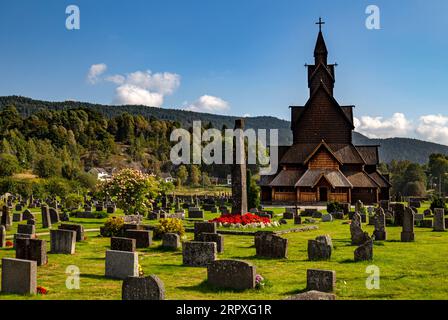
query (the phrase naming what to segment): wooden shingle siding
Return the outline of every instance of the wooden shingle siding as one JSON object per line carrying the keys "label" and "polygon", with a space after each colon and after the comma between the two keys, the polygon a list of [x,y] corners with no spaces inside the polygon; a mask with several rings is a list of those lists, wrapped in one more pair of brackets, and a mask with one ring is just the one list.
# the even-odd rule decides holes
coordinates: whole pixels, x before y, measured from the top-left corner
{"label": "wooden shingle siding", "polygon": [[337,170],[339,169],[339,165],[338,163],[334,158],[327,150],[323,149],[321,149],[311,160],[309,163],[309,168],[312,169],[330,169]]}

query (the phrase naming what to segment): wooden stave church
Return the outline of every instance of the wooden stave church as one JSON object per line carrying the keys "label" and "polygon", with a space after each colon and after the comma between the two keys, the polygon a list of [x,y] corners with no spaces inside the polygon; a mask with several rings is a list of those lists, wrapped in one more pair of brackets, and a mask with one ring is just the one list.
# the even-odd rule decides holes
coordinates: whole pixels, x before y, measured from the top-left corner
{"label": "wooden stave church", "polygon": [[323,23],[319,21],[319,31],[314,52],[315,65],[305,65],[308,69],[308,84],[310,91],[310,97],[304,106],[291,106],[291,128],[293,135],[293,146],[279,146],[279,171],[273,176],[262,176],[259,184],[261,188],[261,200],[263,204],[314,204],[335,201],[346,203],[355,203],[359,200],[366,204],[375,204],[382,200],[389,200],[391,185],[387,176],[383,175],[378,171],[379,161],[378,145],[355,146],[352,141],[352,134],[354,130],[353,106],[340,106],[333,95],[335,80],[335,64],[327,64],[328,53],[321,27]]}

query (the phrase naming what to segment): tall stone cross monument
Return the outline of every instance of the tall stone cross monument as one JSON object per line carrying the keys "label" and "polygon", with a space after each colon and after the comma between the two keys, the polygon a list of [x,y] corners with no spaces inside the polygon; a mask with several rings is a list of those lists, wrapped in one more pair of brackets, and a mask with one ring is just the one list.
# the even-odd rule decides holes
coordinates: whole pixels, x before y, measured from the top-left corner
{"label": "tall stone cross monument", "polygon": [[239,119],[235,121],[235,129],[233,141],[233,153],[232,176],[232,214],[244,214],[248,212],[247,203],[247,192],[246,169],[246,157],[243,131],[244,131],[244,119]]}

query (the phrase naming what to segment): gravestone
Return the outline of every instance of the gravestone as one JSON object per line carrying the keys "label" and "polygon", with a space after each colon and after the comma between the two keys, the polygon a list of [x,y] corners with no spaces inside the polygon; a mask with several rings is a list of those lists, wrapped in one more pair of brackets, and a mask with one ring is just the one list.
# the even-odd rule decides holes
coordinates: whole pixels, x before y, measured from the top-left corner
{"label": "gravestone", "polygon": [[23,220],[23,216],[22,213],[14,213],[13,216],[13,222],[21,222]]}
{"label": "gravestone", "polygon": [[107,207],[107,213],[110,214],[114,214],[116,210],[116,206],[110,206],[112,205],[108,206]]}
{"label": "gravestone", "polygon": [[374,240],[370,239],[358,247],[354,252],[354,258],[355,262],[362,261],[369,261],[373,260],[373,241]]}
{"label": "gravestone", "polygon": [[255,280],[256,274],[256,267],[249,263],[243,261],[233,260],[217,260],[207,265],[207,281],[209,284],[218,288],[238,290],[254,289],[256,284]]}
{"label": "gravestone", "polygon": [[374,218],[374,227],[375,229],[373,235],[374,233],[374,239],[379,241],[383,241],[387,240],[386,223],[386,217],[383,208],[382,209],[381,207],[376,209],[376,212]]}
{"label": "gravestone", "polygon": [[111,237],[111,250],[116,251],[136,252],[136,241],[135,239],[119,237]]}
{"label": "gravestone", "polygon": [[442,208],[435,208],[434,210],[433,229],[436,232],[443,232],[446,230],[445,227],[445,220],[444,209]]}
{"label": "gravestone", "polygon": [[107,250],[106,253],[106,259],[105,276],[109,278],[121,279],[123,280],[129,277],[138,277],[139,273],[138,262],[138,252],[127,252],[123,251]]}
{"label": "gravestone", "polygon": [[157,212],[151,211],[153,212],[149,212],[148,215],[148,219],[151,220],[159,220],[160,218],[160,214],[161,213]]}
{"label": "gravestone", "polygon": [[313,269],[307,269],[307,290],[313,291],[312,290],[329,293],[334,292],[336,283],[336,271],[321,270]]}
{"label": "gravestone", "polygon": [[332,252],[332,247],[333,247],[332,243],[331,238],[328,234],[324,236],[320,236],[318,237],[314,240],[309,240],[308,243],[308,259],[311,261],[319,261],[330,260]]}
{"label": "gravestone", "polygon": [[330,214],[326,214],[328,215],[323,215],[322,218],[322,222],[332,222],[333,220],[333,216]]}
{"label": "gravestone", "polygon": [[17,233],[22,234],[34,235],[35,233],[35,227],[34,225],[30,225],[26,224],[27,225],[21,224],[18,225]]}
{"label": "gravestone", "polygon": [[367,233],[362,230],[361,225],[361,217],[358,213],[354,213],[353,216],[350,226],[351,239],[352,245],[359,245],[365,243],[369,237]]}
{"label": "gravestone", "polygon": [[330,293],[321,292],[313,290],[291,296],[285,299],[286,300],[307,301],[313,301],[336,300],[336,296],[334,294]]}
{"label": "gravestone", "polygon": [[355,208],[355,212],[359,214],[361,214],[362,211],[364,207],[364,205],[361,200],[358,200],[356,203]]}
{"label": "gravestone", "polygon": [[59,230],[50,230],[50,234],[51,252],[53,254],[68,254],[70,255],[75,253],[76,239],[76,232],[69,230],[63,230],[57,229]]}
{"label": "gravestone", "polygon": [[48,263],[47,252],[47,244],[46,240],[36,239],[32,239],[22,238],[18,237],[15,241],[16,257],[18,259],[36,261],[38,267],[39,266],[45,265]]}
{"label": "gravestone", "polygon": [[217,246],[215,242],[203,242],[192,241],[188,242],[183,242],[183,253],[182,251],[183,258],[183,264],[187,266],[198,267],[206,267],[210,263],[216,260],[217,254]]}
{"label": "gravestone", "polygon": [[197,241],[202,241],[197,239],[200,239],[198,238],[201,233],[216,233],[217,231],[217,227],[216,223],[212,222],[196,222],[194,225],[194,240]]}
{"label": "gravestone", "polygon": [[190,209],[188,213],[188,218],[193,219],[204,219],[204,212],[201,210],[194,210],[190,211]]}
{"label": "gravestone", "polygon": [[53,208],[49,208],[49,212],[51,224],[55,224],[60,222],[59,214],[57,209]]}
{"label": "gravestone", "polygon": [[343,220],[344,218],[344,212],[335,212],[331,214],[333,218],[339,220]]}
{"label": "gravestone", "polygon": [[322,213],[318,211],[314,211],[312,214],[312,218],[319,219],[321,219],[323,215]]}
{"label": "gravestone", "polygon": [[297,225],[301,225],[302,223],[302,219],[300,215],[298,215],[294,217],[294,224]]}
{"label": "gravestone", "polygon": [[401,242],[411,242],[415,240],[414,231],[414,214],[410,208],[406,207],[404,211],[403,220],[403,227],[401,235]]}
{"label": "gravestone", "polygon": [[29,220],[34,219],[34,215],[32,214],[30,210],[26,209],[23,213],[22,216],[23,220]]}
{"label": "gravestone", "polygon": [[272,232],[266,232],[260,231],[255,233],[255,240],[256,254],[258,257],[275,258],[287,258],[288,244],[288,239],[284,239],[277,235]]}
{"label": "gravestone", "polygon": [[122,290],[122,299],[127,301],[132,300],[146,301],[147,300],[165,300],[165,288],[163,282],[156,276],[152,275],[147,277],[128,277],[123,281]]}
{"label": "gravestone", "polygon": [[243,214],[247,213],[248,209],[247,198],[246,164],[245,147],[243,129],[244,131],[244,120],[242,119],[235,120],[235,125],[234,129],[235,134],[233,138],[233,158],[231,175],[232,179],[232,214]]}
{"label": "gravestone", "polygon": [[2,277],[1,289],[2,293],[9,294],[32,295],[36,294],[37,290],[37,265],[35,261],[17,259],[9,258],[2,258]]}
{"label": "gravestone", "polygon": [[224,251],[224,237],[221,235],[217,233],[208,233],[202,232],[204,233],[200,233],[195,241],[206,242],[215,242],[217,245],[217,252],[219,253],[223,253]]}
{"label": "gravestone", "polygon": [[176,250],[180,248],[181,244],[179,235],[175,233],[165,233],[162,237],[162,247],[166,249]]}
{"label": "gravestone", "polygon": [[290,220],[294,218],[294,213],[292,212],[287,212],[289,211],[283,213],[283,219],[287,219]]}
{"label": "gravestone", "polygon": [[6,230],[5,226],[1,225],[0,226],[0,248],[2,248],[6,247]]}
{"label": "gravestone", "polygon": [[125,233],[125,237],[128,238],[135,239],[136,241],[136,248],[148,248],[152,243],[152,232],[147,230],[126,230]]}
{"label": "gravestone", "polygon": [[3,206],[2,210],[2,214],[0,222],[1,225],[5,226],[6,230],[10,230],[12,226],[11,216],[10,212],[10,208],[7,206]]}
{"label": "gravestone", "polygon": [[394,216],[394,224],[397,226],[403,226],[403,222],[405,210],[405,205],[401,203],[396,203],[394,204],[393,204],[392,208]]}
{"label": "gravestone", "polygon": [[41,207],[42,220],[42,224],[43,228],[51,228],[52,225],[51,222],[49,210],[49,207],[44,205],[44,206]]}
{"label": "gravestone", "polygon": [[66,230],[75,231],[76,233],[76,240],[77,242],[84,241],[85,238],[84,233],[84,226],[79,224],[62,224],[57,228],[61,230]]}

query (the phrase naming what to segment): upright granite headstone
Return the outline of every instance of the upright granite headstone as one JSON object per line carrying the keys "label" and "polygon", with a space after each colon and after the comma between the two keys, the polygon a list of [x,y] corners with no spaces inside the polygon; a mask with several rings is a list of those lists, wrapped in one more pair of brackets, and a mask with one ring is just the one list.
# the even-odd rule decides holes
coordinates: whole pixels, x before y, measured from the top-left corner
{"label": "upright granite headstone", "polygon": [[4,248],[6,245],[6,230],[5,226],[1,225],[0,226],[0,248]]}
{"label": "upright granite headstone", "polygon": [[264,232],[260,231],[255,233],[255,240],[256,254],[258,257],[275,258],[287,258],[288,246],[288,239],[281,238],[280,236],[276,235],[272,232]]}
{"label": "upright granite headstone", "polygon": [[331,238],[328,234],[324,236],[320,236],[318,237],[314,240],[309,240],[308,243],[308,257],[310,261],[317,261],[330,260],[332,251],[332,243]]}
{"label": "upright granite headstone", "polygon": [[36,294],[37,288],[37,265],[35,261],[17,259],[9,258],[2,258],[2,285],[1,289],[2,293],[9,294],[32,295]]}
{"label": "upright granite headstone", "polygon": [[12,226],[12,221],[10,209],[8,206],[3,206],[2,211],[1,221],[0,224],[4,226],[5,226],[6,230],[10,230]]}
{"label": "upright granite headstone", "polygon": [[408,207],[406,207],[404,211],[403,220],[403,227],[401,235],[401,242],[411,242],[415,240],[414,235],[414,214],[412,210]]}
{"label": "upright granite headstone", "polygon": [[207,282],[216,287],[226,289],[243,290],[255,288],[256,267],[249,263],[243,261],[231,260],[217,260],[207,265]]}
{"label": "upright granite headstone", "polygon": [[205,267],[212,262],[216,260],[217,254],[217,246],[215,242],[201,242],[192,241],[188,242],[183,242],[183,253],[182,251],[183,258],[183,264],[187,266],[198,267]]}
{"label": "upright granite headstone", "polygon": [[374,240],[370,239],[363,244],[358,247],[354,252],[354,258],[355,262],[362,261],[369,261],[373,260],[373,241]]}
{"label": "upright granite headstone", "polygon": [[196,222],[194,225],[194,240],[197,241],[202,241],[198,239],[201,233],[216,233],[217,231],[217,227],[216,223],[212,222]]}
{"label": "upright granite headstone", "polygon": [[335,290],[336,280],[336,272],[327,270],[307,269],[307,290],[313,291],[317,291],[330,293]]}
{"label": "upright granite headstone", "polygon": [[122,251],[106,250],[106,261],[105,276],[110,278],[121,279],[123,280],[129,277],[138,277],[139,273],[138,264],[138,252],[128,252]]}
{"label": "upright granite headstone", "polygon": [[434,231],[438,232],[442,232],[446,231],[445,224],[445,220],[444,209],[442,208],[435,208],[434,210],[433,229]]}
{"label": "upright granite headstone", "polygon": [[70,255],[75,253],[76,239],[76,232],[69,230],[63,230],[57,229],[59,230],[50,230],[51,253],[56,254],[68,254]]}
{"label": "upright granite headstone", "polygon": [[58,210],[54,208],[49,208],[50,220],[52,224],[55,224],[60,222],[60,218],[59,215]]}
{"label": "upright granite headstone", "polygon": [[47,254],[47,245],[46,240],[21,238],[20,237],[15,240],[16,256],[17,259],[36,261],[38,267],[39,266],[45,265],[48,263]]}
{"label": "upright granite headstone", "polygon": [[51,225],[51,220],[50,216],[49,207],[45,205],[43,205],[42,207],[41,205],[42,223],[43,228],[51,228],[52,224]]}
{"label": "upright granite headstone", "polygon": [[62,224],[57,228],[61,230],[66,230],[75,231],[76,233],[76,241],[79,242],[84,240],[85,239],[84,232],[84,226],[79,224]]}
{"label": "upright granite headstone", "polygon": [[235,134],[233,141],[233,153],[232,176],[232,214],[244,214],[248,212],[247,197],[246,165],[246,161],[244,137],[243,131],[244,129],[244,119],[235,120],[235,126],[234,130]]}
{"label": "upright granite headstone", "polygon": [[156,276],[152,275],[147,277],[128,277],[123,281],[122,290],[122,300],[137,300],[141,301],[146,300],[165,300],[165,288],[163,282]]}
{"label": "upright granite headstone", "polygon": [[386,217],[384,211],[384,209],[380,207],[376,209],[376,212],[374,218],[374,228],[375,226],[374,235],[374,239],[379,241],[383,241],[387,240],[386,225]]}
{"label": "upright granite headstone", "polygon": [[117,237],[111,237],[111,250],[116,251],[136,252],[136,239]]}
{"label": "upright granite headstone", "polygon": [[350,226],[351,238],[352,245],[359,245],[365,243],[368,237],[368,234],[362,230],[361,225],[361,217],[359,213],[354,213],[353,216]]}
{"label": "upright granite headstone", "polygon": [[165,233],[162,237],[162,247],[166,249],[175,250],[179,249],[181,245],[180,237],[178,234],[174,233]]}

